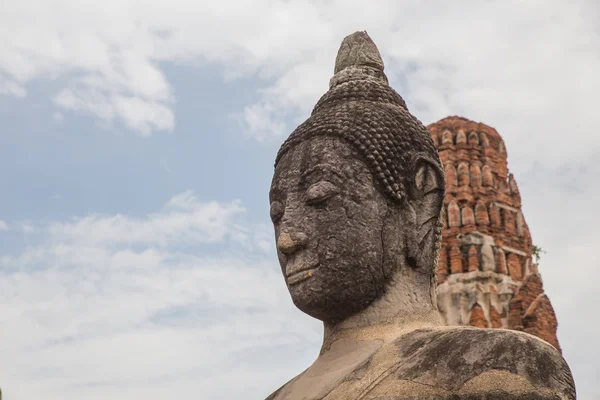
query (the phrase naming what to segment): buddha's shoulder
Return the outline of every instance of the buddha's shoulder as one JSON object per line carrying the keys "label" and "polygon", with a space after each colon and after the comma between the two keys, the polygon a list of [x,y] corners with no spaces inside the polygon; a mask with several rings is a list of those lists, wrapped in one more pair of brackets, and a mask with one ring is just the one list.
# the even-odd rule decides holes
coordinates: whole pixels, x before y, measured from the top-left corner
{"label": "buddha's shoulder", "polygon": [[401,336],[394,342],[397,352],[398,362],[393,375],[398,379],[434,386],[453,393],[462,392],[492,392],[498,390],[513,392],[548,394],[548,398],[575,399],[574,383],[569,367],[559,352],[547,342],[526,333],[502,329],[484,329],[468,327],[441,327],[430,329],[421,329]]}
{"label": "buddha's shoulder", "polygon": [[[566,362],[555,348],[538,338],[522,332],[498,329],[482,329],[467,327],[442,327],[427,329],[419,329],[403,335],[385,345],[362,362],[324,398],[329,399],[399,400],[414,399],[523,400],[572,400],[576,399],[573,378]],[[269,396],[266,400],[287,399],[290,386],[303,376],[303,372]]]}

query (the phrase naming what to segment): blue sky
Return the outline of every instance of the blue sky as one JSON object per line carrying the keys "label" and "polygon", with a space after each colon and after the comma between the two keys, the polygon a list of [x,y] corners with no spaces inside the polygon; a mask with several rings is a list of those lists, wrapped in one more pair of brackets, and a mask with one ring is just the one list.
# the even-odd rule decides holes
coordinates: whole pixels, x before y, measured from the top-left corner
{"label": "blue sky", "polygon": [[520,187],[524,212],[535,243],[546,250],[539,266],[559,319],[559,338],[582,400],[600,397],[600,345],[596,340],[598,299],[595,278],[598,268],[600,174],[600,116],[595,106],[600,87],[600,13],[595,2],[530,1],[526,7],[519,1],[463,1],[453,8],[443,2],[378,2],[376,6],[350,1],[308,1],[202,2],[149,0],[142,6],[130,1],[23,1],[0,3],[0,276],[0,385],[7,399],[156,398],[262,398],[310,364],[319,351],[321,325],[292,307],[278,268],[268,213],[268,192],[277,148],[327,89],[337,49],[345,34],[366,29],[381,50],[391,85],[403,96],[412,112],[426,124],[452,114],[493,125],[507,141],[509,167]]}

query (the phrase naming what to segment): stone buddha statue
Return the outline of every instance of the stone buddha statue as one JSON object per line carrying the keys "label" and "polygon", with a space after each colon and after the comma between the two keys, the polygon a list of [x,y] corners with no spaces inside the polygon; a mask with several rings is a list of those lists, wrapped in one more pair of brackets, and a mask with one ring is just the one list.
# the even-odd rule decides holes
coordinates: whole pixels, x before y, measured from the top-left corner
{"label": "stone buddha statue", "polygon": [[318,102],[310,117],[295,130],[283,144],[276,158],[274,175],[270,192],[271,216],[275,229],[278,256],[287,287],[297,308],[324,323],[324,341],[318,357],[313,364],[268,397],[273,400],[329,399],[448,399],[522,399],[575,399],[574,383],[568,366],[557,350],[547,343],[531,335],[516,331],[444,326],[437,307],[435,281],[436,265],[441,237],[441,215],[445,186],[443,169],[435,146],[426,128],[409,112],[402,97],[389,87],[379,51],[366,32],[357,32],[342,40],[329,90]]}

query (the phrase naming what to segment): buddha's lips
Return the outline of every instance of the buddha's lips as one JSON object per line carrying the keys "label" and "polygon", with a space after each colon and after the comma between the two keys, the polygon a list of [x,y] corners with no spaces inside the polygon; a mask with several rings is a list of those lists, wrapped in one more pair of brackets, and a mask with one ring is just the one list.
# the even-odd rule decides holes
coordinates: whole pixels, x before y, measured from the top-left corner
{"label": "buddha's lips", "polygon": [[293,269],[293,270],[286,274],[287,281],[289,285],[293,285],[305,280],[309,278],[313,275],[312,271],[318,267],[318,264],[313,265],[297,269]]}

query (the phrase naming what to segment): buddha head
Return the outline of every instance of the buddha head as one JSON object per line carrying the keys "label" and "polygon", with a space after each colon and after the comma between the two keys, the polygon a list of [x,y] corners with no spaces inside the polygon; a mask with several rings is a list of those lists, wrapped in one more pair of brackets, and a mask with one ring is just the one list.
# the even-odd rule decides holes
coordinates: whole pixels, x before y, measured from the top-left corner
{"label": "buddha head", "polygon": [[434,304],[435,267],[441,238],[441,212],[444,193],[444,175],[437,150],[426,128],[409,112],[403,99],[388,84],[380,54],[366,32],[357,32],[345,38],[339,50],[329,91],[318,101],[310,117],[296,129],[282,145],[276,158],[274,175],[270,192],[271,216],[275,230],[278,256],[286,283],[294,304],[305,313],[326,322],[341,321],[367,308],[386,293],[394,282],[417,275],[424,282]]}

